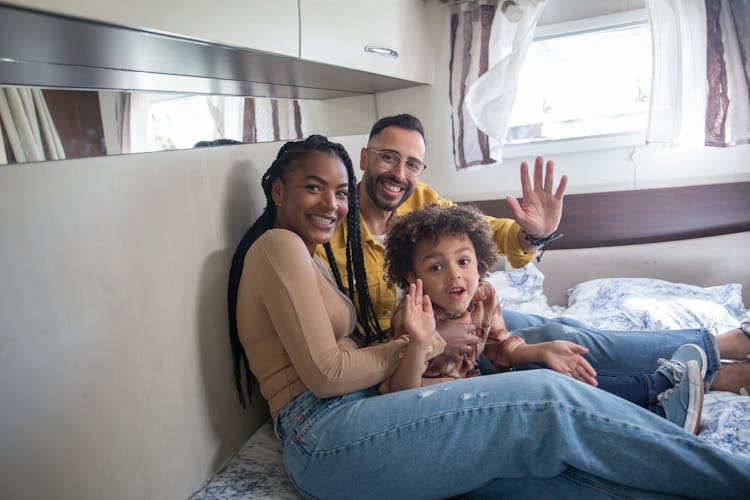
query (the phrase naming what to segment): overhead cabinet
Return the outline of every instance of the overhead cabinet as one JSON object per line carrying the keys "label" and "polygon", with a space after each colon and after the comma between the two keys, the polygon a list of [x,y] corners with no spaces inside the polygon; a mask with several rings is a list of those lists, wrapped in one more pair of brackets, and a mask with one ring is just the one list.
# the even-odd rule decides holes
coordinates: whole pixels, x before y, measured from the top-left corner
{"label": "overhead cabinet", "polygon": [[426,15],[423,0],[339,0],[159,0],[132,0],[125,2],[110,0],[18,0],[0,3],[0,84],[89,89],[119,89],[312,99],[321,99],[382,92],[430,83],[431,64],[427,55]]}
{"label": "overhead cabinet", "polygon": [[210,0],[171,0],[167,1],[139,0],[117,1],[89,0],[17,0],[6,3],[15,5],[141,29],[161,32],[205,41],[295,57],[299,57],[299,24],[297,0]]}
{"label": "overhead cabinet", "polygon": [[431,80],[431,61],[428,49],[427,13],[424,0],[300,0],[300,57],[305,60],[320,62],[428,84]]}

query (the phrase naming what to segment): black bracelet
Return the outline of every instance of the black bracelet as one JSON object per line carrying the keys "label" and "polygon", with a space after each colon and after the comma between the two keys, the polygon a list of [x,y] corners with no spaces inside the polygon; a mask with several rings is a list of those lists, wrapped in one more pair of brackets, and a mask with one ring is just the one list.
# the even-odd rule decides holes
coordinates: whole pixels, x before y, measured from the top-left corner
{"label": "black bracelet", "polygon": [[530,235],[523,230],[522,231],[524,234],[524,239],[534,246],[540,247],[552,241],[562,238],[564,234],[560,233],[554,232],[548,236],[543,238],[538,238]]}

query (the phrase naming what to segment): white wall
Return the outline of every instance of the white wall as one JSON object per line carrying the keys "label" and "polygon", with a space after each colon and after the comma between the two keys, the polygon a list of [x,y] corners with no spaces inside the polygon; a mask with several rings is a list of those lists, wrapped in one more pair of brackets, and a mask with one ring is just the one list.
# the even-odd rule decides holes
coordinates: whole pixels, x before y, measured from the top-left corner
{"label": "white wall", "polygon": [[[229,260],[237,242],[265,204],[258,181],[275,156],[280,144],[269,143],[0,167],[0,275],[0,499],[185,499],[224,462],[268,416],[260,395],[249,411],[240,408],[232,381],[226,317],[226,283]],[[357,136],[339,139],[355,152],[366,138]]]}
{"label": "white wall", "polygon": [[[747,250],[750,246],[750,232],[745,232],[676,241],[615,247],[557,250],[546,251],[541,262],[536,264],[544,275],[544,290],[550,304],[567,305],[567,291],[578,283],[593,279],[617,277],[645,277],[705,287],[734,283],[742,285],[743,304],[750,305],[750,264],[747,260]],[[720,248],[721,258],[714,258]]]}
{"label": "white wall", "polygon": [[[451,119],[449,96],[449,9],[440,2],[427,2],[435,60],[435,85],[377,94],[377,112],[380,117],[405,112],[413,113],[422,120],[426,129],[428,169],[423,178],[445,196],[461,201],[502,198],[509,194],[520,196],[520,185],[518,169],[521,159],[508,160],[501,164],[457,172],[453,161]],[[556,160],[556,175],[568,174],[570,180],[567,194],[745,181],[750,180],[750,145],[725,149],[679,150],[654,147],[625,148],[553,155],[548,158]],[[569,20],[582,15],[583,2],[576,0],[550,0],[539,24]],[[586,9],[597,9],[590,14],[598,15],[641,7],[644,2],[621,0],[609,0],[605,2],[585,2]],[[532,156],[524,160],[534,163]]]}

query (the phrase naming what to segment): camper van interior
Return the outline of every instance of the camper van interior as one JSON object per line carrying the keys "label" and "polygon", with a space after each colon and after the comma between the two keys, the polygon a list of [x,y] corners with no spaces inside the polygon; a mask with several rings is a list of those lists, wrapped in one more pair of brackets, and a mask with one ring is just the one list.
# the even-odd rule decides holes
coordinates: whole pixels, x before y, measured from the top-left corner
{"label": "camper van interior", "polygon": [[[238,404],[227,332],[227,275],[234,248],[266,204],[259,180],[284,141],[321,133],[344,145],[356,163],[374,121],[385,116],[411,112],[424,123],[427,148],[423,180],[448,199],[475,204],[491,216],[510,217],[506,195],[521,196],[518,165],[539,155],[555,161],[557,174],[569,176],[559,239],[546,248],[542,259],[518,270],[502,265],[490,274],[505,308],[548,316],[569,316],[607,330],[706,328],[716,334],[750,320],[750,100],[749,96],[750,4],[708,0],[700,10],[704,24],[717,4],[737,29],[733,38],[745,47],[733,53],[725,39],[724,71],[706,71],[706,53],[692,50],[695,40],[669,39],[659,28],[668,6],[705,3],[674,0],[480,0],[228,0],[200,1],[14,0],[0,2],[0,270],[0,498],[133,499],[301,498],[286,477],[265,402],[257,390],[247,408]],[[750,396],[711,390],[706,394],[699,437],[732,453],[750,457]],[[705,81],[718,74],[723,102],[711,122],[705,113],[716,94]],[[508,78],[477,84],[497,66]],[[512,89],[498,97],[481,92]],[[504,25],[504,37],[489,28]]]}

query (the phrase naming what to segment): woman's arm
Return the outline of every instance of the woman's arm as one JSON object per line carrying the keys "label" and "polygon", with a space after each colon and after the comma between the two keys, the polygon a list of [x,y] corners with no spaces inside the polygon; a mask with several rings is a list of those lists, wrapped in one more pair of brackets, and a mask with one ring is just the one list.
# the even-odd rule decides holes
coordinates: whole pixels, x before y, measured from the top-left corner
{"label": "woman's arm", "polygon": [[[273,230],[260,242],[262,246],[247,254],[254,262],[246,262],[245,269],[252,273],[252,281],[259,285],[254,288],[272,322],[274,329],[302,383],[320,398],[344,394],[372,386],[385,380],[397,366],[399,352],[405,349],[408,338],[357,350],[342,349],[337,343],[348,334],[354,326],[350,318],[350,307],[319,272],[304,244],[296,234],[284,230]],[[284,369],[281,359],[279,369]],[[334,325],[338,325],[338,331],[334,331]]]}

